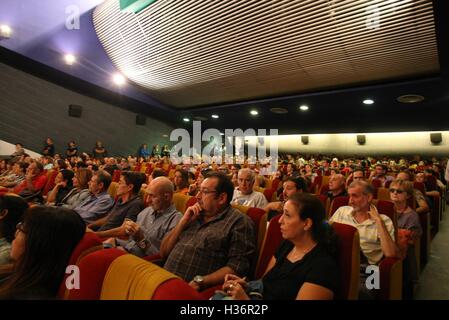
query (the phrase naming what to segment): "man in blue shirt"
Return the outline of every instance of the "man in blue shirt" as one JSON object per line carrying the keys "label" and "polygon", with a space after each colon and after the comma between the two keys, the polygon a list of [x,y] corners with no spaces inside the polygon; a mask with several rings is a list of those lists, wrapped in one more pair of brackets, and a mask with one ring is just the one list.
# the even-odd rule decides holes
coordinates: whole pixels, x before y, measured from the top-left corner
{"label": "man in blue shirt", "polygon": [[113,205],[114,201],[108,193],[107,191],[112,180],[110,174],[102,170],[98,170],[92,177],[88,184],[89,186],[90,196],[88,197],[74,209],[83,219],[87,224],[92,223],[97,220],[105,216],[109,211]]}

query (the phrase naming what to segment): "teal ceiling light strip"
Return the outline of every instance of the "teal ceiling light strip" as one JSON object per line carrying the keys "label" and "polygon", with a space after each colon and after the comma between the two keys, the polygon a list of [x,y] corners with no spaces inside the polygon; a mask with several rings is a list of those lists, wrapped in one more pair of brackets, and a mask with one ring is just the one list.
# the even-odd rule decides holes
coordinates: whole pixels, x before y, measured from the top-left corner
{"label": "teal ceiling light strip", "polygon": [[149,6],[151,4],[157,0],[120,0],[120,9],[122,12],[133,13],[138,13]]}

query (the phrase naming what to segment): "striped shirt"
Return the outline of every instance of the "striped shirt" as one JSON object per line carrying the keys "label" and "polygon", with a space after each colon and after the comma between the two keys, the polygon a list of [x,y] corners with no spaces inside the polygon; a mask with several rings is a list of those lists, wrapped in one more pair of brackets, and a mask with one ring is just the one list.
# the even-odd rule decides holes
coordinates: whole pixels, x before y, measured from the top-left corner
{"label": "striped shirt", "polygon": [[[376,264],[381,260],[383,256],[378,229],[375,221],[370,218],[360,223],[354,218],[352,206],[343,206],[338,209],[331,218],[329,222],[336,222],[353,226],[358,229],[360,240],[360,247],[369,264]],[[384,223],[388,232],[393,240],[395,239],[393,222],[387,215],[379,214]],[[375,206],[371,206],[371,210],[376,210]]]}
{"label": "striped shirt", "polygon": [[247,275],[250,271],[251,263],[254,257],[256,245],[255,236],[255,228],[251,219],[230,206],[218,214],[210,221],[206,223],[197,220],[188,225],[179,237],[178,241],[170,253],[164,266],[165,269],[179,276],[186,281],[190,281],[197,275],[207,275],[223,267],[227,266],[233,269],[238,275],[243,276]]}

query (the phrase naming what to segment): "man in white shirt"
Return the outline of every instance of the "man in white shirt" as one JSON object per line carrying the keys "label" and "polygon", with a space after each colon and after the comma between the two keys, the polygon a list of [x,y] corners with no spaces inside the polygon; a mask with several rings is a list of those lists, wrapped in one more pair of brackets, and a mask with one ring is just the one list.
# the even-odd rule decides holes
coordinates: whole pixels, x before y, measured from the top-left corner
{"label": "man in white shirt", "polygon": [[238,173],[238,187],[235,188],[233,196],[232,203],[246,206],[251,207],[264,208],[268,203],[268,202],[263,193],[252,190],[255,182],[255,173],[250,169],[244,168],[246,169],[240,169]]}

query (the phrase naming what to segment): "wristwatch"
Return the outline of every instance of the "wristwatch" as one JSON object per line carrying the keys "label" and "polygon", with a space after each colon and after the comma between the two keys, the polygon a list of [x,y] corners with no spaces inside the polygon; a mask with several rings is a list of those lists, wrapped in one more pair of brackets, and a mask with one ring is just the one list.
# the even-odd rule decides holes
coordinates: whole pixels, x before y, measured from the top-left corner
{"label": "wristwatch", "polygon": [[194,282],[198,284],[200,288],[203,286],[204,282],[204,280],[203,276],[200,275],[196,275],[193,279],[193,283]]}
{"label": "wristwatch", "polygon": [[137,242],[137,246],[143,250],[145,250],[147,246],[147,243],[144,237],[143,239]]}

